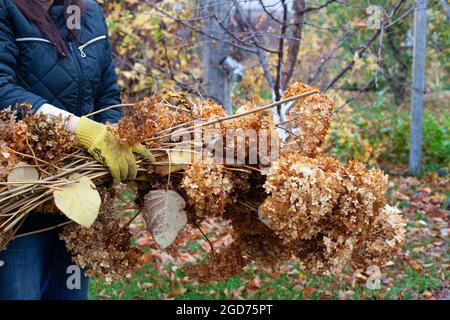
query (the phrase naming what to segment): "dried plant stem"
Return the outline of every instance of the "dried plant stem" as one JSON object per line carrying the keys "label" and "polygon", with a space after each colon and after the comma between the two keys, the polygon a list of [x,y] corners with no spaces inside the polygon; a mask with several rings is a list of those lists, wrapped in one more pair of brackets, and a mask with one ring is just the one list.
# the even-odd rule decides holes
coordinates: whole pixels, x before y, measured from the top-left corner
{"label": "dried plant stem", "polygon": [[41,233],[56,229],[69,224],[73,222],[71,221],[66,221],[68,222],[61,223],[57,225],[50,227],[30,232],[17,235],[12,238],[12,240],[23,237]]}
{"label": "dried plant stem", "polygon": [[[21,206],[17,213],[18,214],[22,212],[27,212],[28,208],[32,206],[34,210],[33,203],[34,203],[47,195],[51,194],[51,191],[48,191],[34,197],[31,199],[26,199],[28,200],[25,205]],[[11,218],[9,219],[7,219],[1,226],[0,224],[0,229],[7,223],[8,223]],[[14,218],[14,217],[15,216],[11,217]]]}
{"label": "dried plant stem", "polygon": [[[33,180],[29,180],[27,181],[23,181],[5,182],[0,182],[0,185],[16,185],[20,184],[31,185],[38,185],[55,184],[55,182],[53,181],[47,181],[39,180],[31,181]],[[64,180],[60,180],[62,183],[69,184],[73,183],[75,181]]]}
{"label": "dried plant stem", "polygon": [[194,222],[195,225],[198,229],[202,235],[207,241],[210,246],[211,250],[211,251],[214,255],[216,252],[214,247],[212,243],[208,237],[206,235],[198,224],[197,222]]}
{"label": "dried plant stem", "polygon": [[239,172],[250,173],[251,171],[243,169],[232,167],[224,167],[224,170],[233,171]]}
{"label": "dried plant stem", "polygon": [[[307,92],[284,99],[277,102],[272,103],[268,105],[253,109],[239,114],[235,114],[230,116],[222,117],[218,118],[208,121],[189,127],[189,131],[183,132],[177,132],[177,134],[182,134],[191,132],[195,129],[213,125],[219,123],[230,120],[246,116],[254,113],[261,112],[268,109],[302,98],[315,94],[320,93],[320,90],[314,90]],[[171,136],[173,134],[171,133],[167,134],[160,136],[156,136],[152,138],[145,140],[148,141],[153,141],[163,139]]]}
{"label": "dried plant stem", "polygon": [[240,201],[236,202],[247,208],[255,212],[258,212],[258,209],[249,205],[244,202]]}
{"label": "dried plant stem", "polygon": [[168,128],[156,133],[156,136],[159,136],[166,133],[167,132],[174,131],[174,130],[182,128],[192,123],[195,123],[199,121],[198,119],[194,119],[196,120],[191,120],[180,124],[172,127]]}
{"label": "dried plant stem", "polygon": [[31,207],[28,208],[22,213],[18,216],[8,225],[3,229],[3,224],[1,227],[0,225],[0,229],[2,229],[2,232],[7,232],[24,219],[30,212],[38,207],[43,204],[52,199],[52,196],[49,196],[40,201]]}
{"label": "dried plant stem", "polygon": [[[56,166],[53,164],[47,162],[34,156],[34,152],[33,151],[33,156],[21,153],[14,150],[8,147],[7,146],[8,151],[10,151],[16,154],[21,156],[22,157],[29,158],[35,160],[35,162],[41,162],[42,163],[53,167],[56,169],[61,170],[61,168]],[[36,163],[36,167],[41,168],[39,167],[41,166]]]}
{"label": "dried plant stem", "polygon": [[86,115],[84,116],[86,117],[90,117],[97,114],[116,108],[127,107],[133,107],[136,105],[133,103],[129,103],[127,104],[120,104],[114,105],[107,107],[101,109]]}

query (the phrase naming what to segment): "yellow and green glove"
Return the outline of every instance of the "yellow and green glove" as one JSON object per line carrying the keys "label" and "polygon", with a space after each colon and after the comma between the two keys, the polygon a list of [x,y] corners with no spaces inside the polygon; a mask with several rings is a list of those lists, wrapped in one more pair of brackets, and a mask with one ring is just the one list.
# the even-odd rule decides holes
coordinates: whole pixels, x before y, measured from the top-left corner
{"label": "yellow and green glove", "polygon": [[134,180],[137,174],[137,167],[135,158],[133,152],[138,154],[148,161],[153,162],[154,158],[150,151],[140,144],[133,147],[129,147],[121,144],[107,128],[105,125],[91,120],[86,117],[81,117],[75,132],[79,145],[83,147],[98,161],[109,168],[113,179],[113,183],[116,184],[127,179]]}

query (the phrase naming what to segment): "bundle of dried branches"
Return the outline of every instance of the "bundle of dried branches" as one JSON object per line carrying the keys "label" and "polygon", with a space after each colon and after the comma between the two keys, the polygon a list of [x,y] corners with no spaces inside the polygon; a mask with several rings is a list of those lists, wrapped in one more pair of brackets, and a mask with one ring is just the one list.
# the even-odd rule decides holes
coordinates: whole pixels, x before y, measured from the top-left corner
{"label": "bundle of dried branches", "polygon": [[[309,271],[316,272],[338,272],[347,266],[385,262],[400,248],[404,235],[401,217],[383,201],[387,178],[380,170],[368,170],[358,162],[345,164],[316,152],[328,128],[333,102],[314,88],[298,83],[287,89],[287,99],[259,108],[251,104],[242,107],[235,115],[225,116],[223,108],[210,101],[174,105],[167,100],[148,99],[127,107],[124,118],[110,129],[123,144],[143,143],[155,154],[156,160],[153,164],[138,159],[139,174],[135,185],[139,200],[127,208],[137,211],[130,221],[119,222],[112,203],[115,197],[111,195],[111,180],[108,170],[77,146],[73,137],[64,130],[64,119],[48,119],[23,110],[21,119],[11,109],[0,112],[0,232],[0,249],[4,249],[10,240],[17,236],[17,230],[31,212],[58,211],[53,205],[54,193],[69,188],[87,178],[103,191],[99,193],[102,205],[91,222],[73,217],[57,206],[67,216],[82,225],[69,224],[61,235],[77,263],[88,269],[93,274],[113,278],[121,277],[138,262],[139,250],[130,244],[128,226],[137,215],[143,212],[149,229],[160,246],[169,247],[186,222],[194,226],[210,215],[231,220],[235,242],[223,252],[214,252],[203,264],[187,268],[186,273],[203,281],[224,279],[238,272],[252,260],[272,265],[294,256],[300,257]],[[307,122],[301,134],[281,145],[280,158],[268,164],[260,155],[268,150],[262,147],[269,138],[277,140],[277,125],[267,110],[298,99],[290,114],[289,131]],[[230,142],[216,144],[229,134],[229,130],[248,130],[264,138],[252,148],[252,135],[233,136]],[[234,161],[218,162],[225,153]],[[242,153],[233,150],[242,146]],[[224,254],[234,259],[224,259]]]}

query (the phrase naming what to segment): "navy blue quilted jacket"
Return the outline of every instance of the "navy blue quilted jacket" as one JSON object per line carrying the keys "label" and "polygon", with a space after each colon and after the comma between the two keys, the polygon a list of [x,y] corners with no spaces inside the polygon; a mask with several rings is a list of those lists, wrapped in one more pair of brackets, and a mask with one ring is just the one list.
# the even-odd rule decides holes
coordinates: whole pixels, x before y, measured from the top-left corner
{"label": "navy blue quilted jacket", "polygon": [[[30,103],[36,111],[43,103],[48,103],[79,116],[85,115],[103,107],[120,103],[120,95],[116,77],[106,22],[100,6],[93,0],[86,0],[86,8],[82,20],[81,28],[78,32],[80,41],[69,41],[69,34],[63,14],[64,9],[63,5],[55,4],[50,8],[50,15],[63,37],[67,42],[70,53],[68,58],[59,57],[55,46],[47,40],[35,25],[27,20],[12,0],[0,0],[0,109],[24,103]],[[116,108],[97,115],[94,120],[101,122],[115,122],[121,117],[121,112]]]}
{"label": "navy blue quilted jacket", "polygon": [[[109,42],[107,28],[101,8],[94,0],[86,0],[86,11],[83,17],[81,28],[78,32],[81,43],[68,42],[70,53],[69,58],[59,58],[55,46],[46,39],[35,25],[29,22],[11,0],[0,0],[0,109],[24,103],[30,103],[36,111],[43,103],[48,103],[79,116],[84,115],[103,107],[120,103],[120,94],[117,84],[112,57],[111,46]],[[19,233],[34,231],[55,225],[66,220],[62,215],[48,215],[33,214],[26,220]],[[51,9],[50,14],[64,38],[69,39],[63,12],[63,5],[55,5]],[[117,109],[112,109],[96,115],[94,121],[115,123],[121,117],[121,112]]]}

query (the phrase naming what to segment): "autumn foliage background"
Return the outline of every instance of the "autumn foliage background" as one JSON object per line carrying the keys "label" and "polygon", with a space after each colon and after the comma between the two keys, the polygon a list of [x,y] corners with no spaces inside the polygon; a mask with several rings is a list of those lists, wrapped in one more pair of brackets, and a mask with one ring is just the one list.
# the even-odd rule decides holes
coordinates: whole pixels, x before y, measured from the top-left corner
{"label": "autumn foliage background", "polygon": [[[353,68],[337,85],[326,93],[335,100],[337,107],[322,151],[343,161],[355,159],[365,163],[370,167],[379,167],[390,175],[388,202],[398,207],[407,222],[407,241],[401,254],[382,268],[381,288],[376,290],[367,289],[365,283],[370,275],[364,270],[349,270],[341,276],[318,278],[303,272],[298,260],[284,265],[279,269],[267,270],[251,266],[241,275],[216,284],[201,284],[190,281],[178,267],[181,263],[200,261],[210,249],[209,240],[217,248],[228,245],[233,240],[223,236],[230,226],[210,219],[200,227],[209,236],[207,242],[199,230],[184,230],[177,241],[178,250],[174,252],[161,252],[152,242],[151,236],[143,230],[140,220],[133,227],[136,244],[153,246],[141,258],[144,266],[133,278],[108,285],[99,279],[92,282],[91,297],[111,299],[170,298],[249,298],[328,299],[417,298],[434,299],[449,296],[448,224],[450,197],[448,170],[449,166],[450,142],[448,67],[448,20],[436,1],[430,4],[430,35],[427,65],[426,102],[424,121],[423,172],[420,177],[411,177],[406,174],[408,158],[411,66],[412,52],[407,35],[412,23],[412,17],[402,20],[383,39],[381,64],[377,46],[372,46],[365,55],[356,59]],[[203,42],[198,34],[168,16],[193,21],[195,26],[201,28],[201,20],[191,20],[195,14],[191,9],[197,2],[164,1],[151,3],[169,14],[165,16],[147,4],[151,1],[128,0],[124,1],[103,1],[124,102],[133,102],[153,95],[160,96],[167,90],[201,93],[202,66],[200,49]],[[354,56],[354,52],[371,31],[364,27],[365,15],[362,1],[352,1],[352,5],[346,6],[337,4],[322,10],[310,13],[303,31],[299,57],[292,80],[308,82],[331,47],[336,47],[347,32],[343,26],[349,26],[354,33],[327,64],[326,70],[314,77],[315,85],[323,86]],[[261,69],[253,56],[237,51],[232,54],[245,66],[243,79],[233,87],[232,103],[235,110],[249,100],[261,105],[271,101],[271,93]],[[270,65],[276,65],[276,57],[269,55]],[[394,1],[381,1],[387,6]]]}

